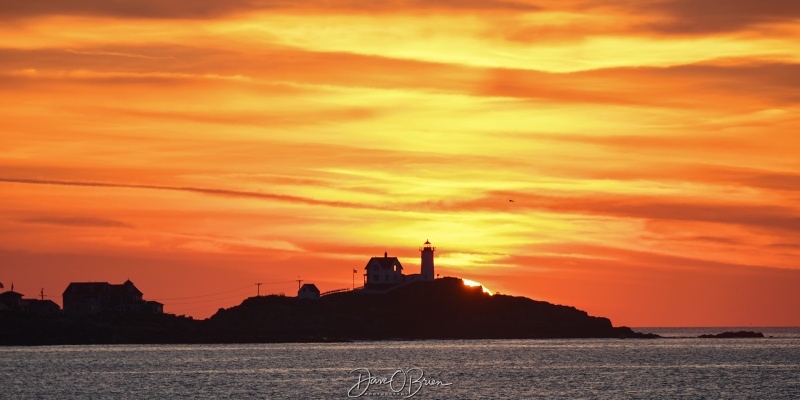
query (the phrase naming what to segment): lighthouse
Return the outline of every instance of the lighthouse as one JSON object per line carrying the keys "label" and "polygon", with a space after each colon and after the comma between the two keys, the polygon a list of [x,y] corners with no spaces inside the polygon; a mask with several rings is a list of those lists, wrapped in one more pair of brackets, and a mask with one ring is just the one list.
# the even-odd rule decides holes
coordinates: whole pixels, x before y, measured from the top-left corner
{"label": "lighthouse", "polygon": [[426,281],[430,281],[434,280],[434,255],[435,249],[427,239],[423,246],[419,249],[421,253],[421,280]]}

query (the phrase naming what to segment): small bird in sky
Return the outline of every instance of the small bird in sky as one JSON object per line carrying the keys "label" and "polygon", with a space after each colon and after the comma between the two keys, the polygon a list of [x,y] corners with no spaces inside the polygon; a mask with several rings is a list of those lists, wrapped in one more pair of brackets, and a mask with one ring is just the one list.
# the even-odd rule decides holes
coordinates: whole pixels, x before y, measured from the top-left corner
{"label": "small bird in sky", "polygon": [[507,200],[512,203],[515,201],[512,199]]}

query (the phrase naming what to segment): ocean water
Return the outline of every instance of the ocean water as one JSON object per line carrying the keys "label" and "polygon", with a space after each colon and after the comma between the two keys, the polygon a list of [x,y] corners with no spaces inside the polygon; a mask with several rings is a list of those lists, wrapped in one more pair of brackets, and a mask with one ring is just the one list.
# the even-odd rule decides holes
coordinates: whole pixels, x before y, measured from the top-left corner
{"label": "ocean water", "polygon": [[680,338],[649,340],[589,339],[437,341],[391,341],[315,344],[175,345],[50,346],[38,347],[0,347],[0,399],[59,399],[80,398],[103,399],[307,399],[368,398],[459,399],[699,399],[800,399],[800,330],[793,335],[768,339],[710,339]]}

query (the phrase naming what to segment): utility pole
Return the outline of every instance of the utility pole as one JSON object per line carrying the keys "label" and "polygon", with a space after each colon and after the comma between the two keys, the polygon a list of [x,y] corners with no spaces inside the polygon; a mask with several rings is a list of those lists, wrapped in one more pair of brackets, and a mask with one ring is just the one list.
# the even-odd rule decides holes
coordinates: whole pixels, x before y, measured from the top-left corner
{"label": "utility pole", "polygon": [[300,277],[298,276],[298,281],[297,279],[298,285],[298,291],[299,291],[301,287],[301,282],[302,284],[303,280],[299,279]]}
{"label": "utility pole", "polygon": [[261,287],[262,283],[255,283],[255,284],[257,287],[257,296],[260,297],[260,285]]}
{"label": "utility pole", "polygon": [[43,289],[44,291],[43,287],[40,292],[42,302],[44,299],[44,293]]}

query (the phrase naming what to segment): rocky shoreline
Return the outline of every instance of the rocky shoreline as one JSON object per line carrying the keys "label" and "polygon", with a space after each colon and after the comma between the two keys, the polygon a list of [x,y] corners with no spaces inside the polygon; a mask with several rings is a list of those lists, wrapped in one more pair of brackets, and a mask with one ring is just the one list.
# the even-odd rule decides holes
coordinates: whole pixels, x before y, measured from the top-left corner
{"label": "rocky shoreline", "polygon": [[626,327],[614,327],[608,318],[589,316],[586,312],[575,308],[520,297],[485,294],[480,287],[467,287],[458,278],[442,278],[434,281],[413,283],[382,294],[350,292],[332,294],[317,300],[278,296],[263,296],[248,298],[238,306],[220,310],[209,319],[201,320],[167,314],[159,315],[135,315],[114,313],[76,318],[56,317],[49,318],[18,315],[0,315],[0,345],[229,343],[310,342],[336,342],[358,340],[490,339],[599,338],[657,338],[657,335],[640,333]]}

